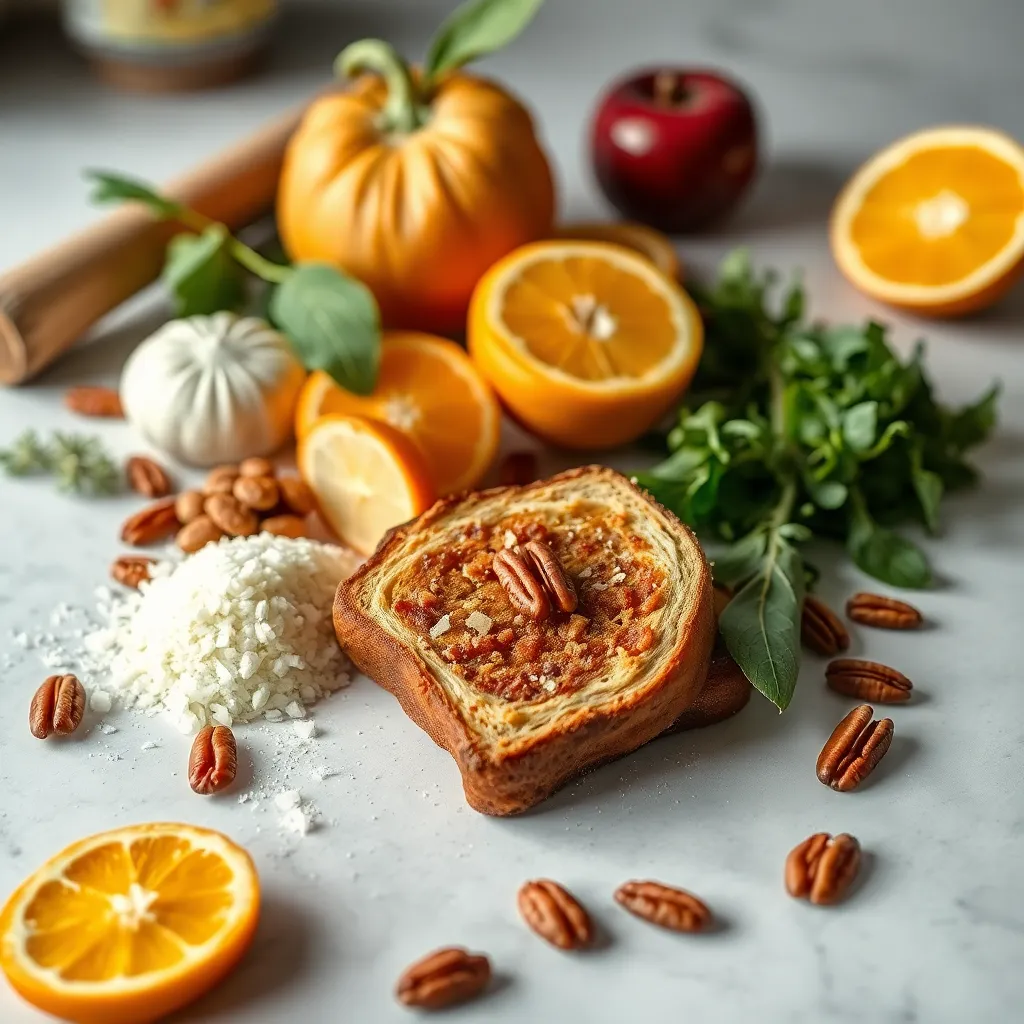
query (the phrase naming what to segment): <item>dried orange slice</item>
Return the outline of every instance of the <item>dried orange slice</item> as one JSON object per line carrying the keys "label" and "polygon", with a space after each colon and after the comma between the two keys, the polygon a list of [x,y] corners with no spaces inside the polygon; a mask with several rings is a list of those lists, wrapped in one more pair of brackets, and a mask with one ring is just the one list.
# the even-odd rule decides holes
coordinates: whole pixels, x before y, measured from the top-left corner
{"label": "dried orange slice", "polygon": [[554,237],[561,239],[603,241],[624,246],[643,254],[669,278],[682,282],[682,267],[672,242],[668,237],[655,229],[640,223],[628,221],[613,222],[592,222],[572,223],[556,227]]}
{"label": "dried orange slice", "polygon": [[468,337],[470,355],[513,415],[529,429],[549,441],[572,448],[604,448],[632,441],[651,426],[668,410],[693,377],[702,348],[703,329],[696,307],[683,290],[636,251],[604,242],[563,240],[533,243],[514,251],[490,269],[478,285],[471,303]]}
{"label": "dried orange slice", "polygon": [[831,229],[832,252],[840,268],[852,283],[876,299],[928,315],[957,315],[984,308],[1002,295],[1024,270],[1024,148],[1008,136],[984,127],[941,127],[915,133],[889,146],[864,165],[844,188],[833,210]]}
{"label": "dried orange slice", "polygon": [[429,468],[422,453],[409,437],[387,424],[362,417],[332,414],[320,418],[299,443],[297,460],[301,474],[316,495],[320,513],[341,540],[363,554],[370,553],[388,529],[412,519],[431,505],[436,497]]}
{"label": "dried orange slice", "polygon": [[257,874],[248,854],[221,834],[183,824],[150,824],[126,827],[78,841],[48,861],[15,891],[0,914],[0,965],[14,988],[28,1001],[45,1012],[83,1024],[140,1024],[158,1019],[199,997],[232,970],[251,942],[258,921],[260,898]]}
{"label": "dried orange slice", "polygon": [[495,457],[500,437],[500,407],[489,385],[484,381],[463,348],[448,340],[423,333],[392,331],[383,336],[381,363],[377,386],[370,396],[358,396],[339,387],[326,373],[319,371],[307,378],[296,409],[296,436],[303,439],[319,418],[328,414],[359,415],[387,423],[414,439],[425,454],[437,492],[441,495],[474,487],[483,477]]}

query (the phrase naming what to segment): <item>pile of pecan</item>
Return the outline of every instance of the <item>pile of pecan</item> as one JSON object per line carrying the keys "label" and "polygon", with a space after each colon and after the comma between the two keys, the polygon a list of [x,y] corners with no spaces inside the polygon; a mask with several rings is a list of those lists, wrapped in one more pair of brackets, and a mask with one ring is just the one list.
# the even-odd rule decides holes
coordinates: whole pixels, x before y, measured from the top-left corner
{"label": "pile of pecan", "polygon": [[[315,507],[315,499],[309,487],[298,477],[278,477],[272,462],[265,458],[250,458],[237,465],[221,465],[209,473],[201,489],[190,489],[171,497],[172,487],[165,471],[150,458],[136,457],[129,461],[128,476],[134,490],[156,500],[128,519],[122,527],[121,540],[132,546],[147,546],[173,537],[181,551],[192,553],[226,536],[248,536],[261,531],[294,538],[307,534],[306,519]],[[112,576],[120,583],[134,588],[147,578],[152,559],[133,555],[117,558],[112,568]]]}

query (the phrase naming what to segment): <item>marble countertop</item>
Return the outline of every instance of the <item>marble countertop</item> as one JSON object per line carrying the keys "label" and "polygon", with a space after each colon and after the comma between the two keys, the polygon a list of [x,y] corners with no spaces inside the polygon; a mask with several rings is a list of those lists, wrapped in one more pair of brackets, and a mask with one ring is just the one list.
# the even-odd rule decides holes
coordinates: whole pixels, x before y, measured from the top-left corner
{"label": "marble countertop", "polygon": [[[705,731],[663,739],[582,779],[521,819],[490,820],[465,807],[455,765],[406,719],[392,698],[364,678],[314,712],[320,735],[308,757],[292,746],[287,726],[243,730],[243,793],[297,787],[324,814],[321,826],[303,838],[280,832],[271,799],[198,799],[184,781],[187,740],[157,722],[122,712],[88,719],[70,743],[40,744],[25,727],[28,697],[47,671],[14,635],[64,634],[76,624],[56,607],[91,608],[117,547],[116,527],[138,505],[130,498],[86,502],[56,495],[45,483],[0,480],[0,861],[2,895],[51,854],[83,834],[142,820],[185,820],[223,830],[251,850],[261,873],[266,905],[254,948],[228,981],[177,1019],[216,1022],[405,1021],[390,992],[401,968],[436,945],[461,944],[490,954],[499,978],[487,999],[452,1013],[452,1020],[784,1022],[1007,1022],[1024,1018],[1023,697],[1017,648],[1024,563],[1024,289],[976,320],[931,324],[881,309],[843,283],[828,254],[825,221],[835,191],[858,161],[904,131],[946,121],[988,122],[1024,138],[1023,12],[1016,0],[883,2],[671,0],[551,0],[527,39],[490,63],[533,103],[558,168],[566,217],[607,215],[585,169],[585,123],[592,97],[607,77],[636,63],[671,59],[723,65],[748,82],[760,97],[770,159],[753,198],[723,232],[679,246],[686,263],[706,270],[732,245],[747,244],[761,263],[803,270],[815,313],[834,319],[885,317],[903,349],[926,335],[933,375],[945,399],[966,402],[996,379],[1003,383],[1001,427],[978,457],[984,486],[948,501],[944,535],[924,541],[941,584],[916,598],[929,628],[910,635],[857,630],[852,651],[898,666],[915,680],[915,700],[893,711],[897,738],[868,785],[848,796],[828,791],[813,776],[816,752],[848,704],[823,688],[822,661],[807,657],[794,703],[782,717],[757,696],[739,718]],[[287,6],[275,63],[252,84],[201,97],[135,97],[106,92],[43,28],[7,26],[0,42],[0,267],[7,267],[90,219],[79,168],[102,165],[161,180],[313,91],[340,45],[362,34],[390,35],[404,50],[419,51],[443,4],[363,0],[342,5]],[[161,312],[143,303],[27,388],[0,392],[0,444],[25,427],[81,428],[60,405],[70,383],[114,383],[125,354]],[[818,830],[854,833],[867,851],[861,883],[843,906],[823,910],[789,899],[782,887],[782,864],[792,845]],[[587,955],[560,955],[525,930],[514,909],[517,886],[537,875],[561,880],[585,902],[601,925],[602,943]],[[641,876],[689,887],[711,905],[721,926],[706,937],[672,936],[628,917],[610,899],[618,883]],[[823,597],[837,605],[867,581],[836,552],[822,549]],[[10,1024],[43,1020],[0,983],[0,1019]],[[139,448],[125,425],[100,423],[95,430],[120,454]]]}

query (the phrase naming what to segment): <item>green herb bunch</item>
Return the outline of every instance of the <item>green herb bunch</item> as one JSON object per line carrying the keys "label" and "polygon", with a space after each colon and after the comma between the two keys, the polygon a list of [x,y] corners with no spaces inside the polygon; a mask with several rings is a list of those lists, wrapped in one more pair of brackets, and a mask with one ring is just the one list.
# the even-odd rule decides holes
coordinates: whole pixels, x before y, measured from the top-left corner
{"label": "green herb bunch", "polygon": [[941,495],[976,479],[964,453],[987,437],[995,422],[996,388],[967,408],[952,412],[938,403],[924,371],[921,343],[906,362],[889,347],[882,324],[832,327],[804,322],[804,290],[795,283],[773,309],[774,274],[755,274],[745,251],[727,257],[713,288],[693,291],[707,323],[704,354],[687,402],[666,439],[671,455],[638,479],[643,486],[702,535],[727,544],[715,557],[714,577],[736,591],[719,624],[728,649],[754,686],[783,710],[792,698],[799,667],[800,616],[808,575],[797,545],[816,536],[841,541],[861,570],[894,586],[920,588],[930,584],[930,568],[921,548],[891,528],[899,523],[918,523],[933,534],[938,528]]}
{"label": "green herb bunch", "polygon": [[234,237],[226,227],[162,195],[147,184],[113,173],[89,171],[86,176],[94,183],[92,201],[101,204],[124,201],[141,203],[161,219],[179,222],[189,230],[174,237],[168,246],[162,279],[173,296],[177,316],[186,317],[244,308],[248,299],[247,281],[255,277],[271,286],[267,308],[271,321],[287,336],[300,362],[309,370],[323,369],[342,386],[358,394],[370,394],[376,383],[380,359],[380,314],[374,295],[365,285],[331,265],[311,262],[293,266],[274,262]]}
{"label": "green herb bunch", "polygon": [[0,449],[0,467],[10,476],[53,474],[61,491],[91,496],[114,494],[122,488],[122,474],[96,437],[55,432],[48,441],[42,440],[35,431],[27,430],[17,437],[8,449]]}

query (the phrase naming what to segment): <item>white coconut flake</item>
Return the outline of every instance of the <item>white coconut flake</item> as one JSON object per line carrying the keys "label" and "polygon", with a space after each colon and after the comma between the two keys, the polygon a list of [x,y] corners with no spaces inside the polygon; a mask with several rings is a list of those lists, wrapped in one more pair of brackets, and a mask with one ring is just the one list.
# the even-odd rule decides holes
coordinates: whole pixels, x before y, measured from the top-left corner
{"label": "white coconut flake", "polygon": [[429,632],[431,638],[436,639],[450,630],[451,626],[450,618],[449,614],[444,614],[431,628]]}
{"label": "white coconut flake", "polygon": [[492,625],[493,621],[489,616],[478,611],[474,611],[466,618],[466,625],[480,636],[486,635],[489,631]]}
{"label": "white coconut flake", "polygon": [[151,581],[138,591],[119,596],[104,588],[102,615],[107,625],[84,636],[84,670],[108,682],[107,690],[91,691],[91,707],[102,714],[110,709],[112,693],[123,705],[152,714],[162,713],[173,726],[186,733],[207,725],[300,717],[306,706],[349,683],[349,665],[336,642],[330,612],[336,587],[348,569],[348,559],[339,548],[305,539],[288,539],[264,533],[251,537],[226,539],[208,546],[174,566],[159,562],[151,571]]}

